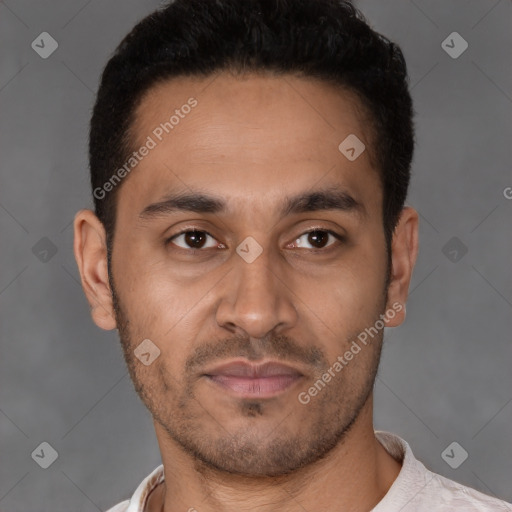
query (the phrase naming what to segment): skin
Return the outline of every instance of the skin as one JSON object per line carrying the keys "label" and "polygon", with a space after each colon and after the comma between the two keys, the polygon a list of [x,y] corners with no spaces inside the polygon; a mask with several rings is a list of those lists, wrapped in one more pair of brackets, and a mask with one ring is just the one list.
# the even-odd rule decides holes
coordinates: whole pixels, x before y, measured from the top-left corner
{"label": "skin", "polygon": [[[108,277],[105,230],[92,211],[83,209],[75,216],[75,255],[94,322],[103,329],[118,329],[134,388],[152,414],[167,479],[150,496],[147,510],[172,512],[194,508],[201,512],[227,511],[371,510],[384,496],[400,471],[400,463],[394,460],[375,438],[373,427],[373,386],[382,344],[382,330],[306,406],[297,400],[298,393],[306,390],[349,348],[352,341],[397,302],[404,306],[386,325],[391,328],[403,323],[408,289],[418,250],[418,216],[414,208],[404,207],[392,241],[390,286],[385,288],[387,259],[382,217],[382,191],[372,152],[372,132],[363,108],[352,93],[312,79],[251,73],[243,77],[224,72],[215,77],[173,79],[150,89],[138,107],[134,128],[135,148],[192,95],[199,103],[137,166],[118,189],[117,221],[113,245],[111,283]],[[206,368],[241,356],[252,361],[283,360],[303,372],[303,379],[280,394],[268,399],[242,399],[220,389],[201,374]],[[284,198],[307,192],[335,187],[351,195],[362,207],[346,211],[327,209],[280,216]],[[227,210],[216,213],[176,211],[141,219],[141,211],[172,193],[195,191],[224,199]],[[352,163],[337,148],[349,134],[357,134],[367,149]],[[132,352],[147,337],[162,351],[150,366],[143,365]],[[250,235],[263,248],[260,257],[248,264],[235,250]],[[194,251],[192,239],[181,236],[165,242],[185,228],[207,231]],[[306,233],[313,228],[323,230],[321,238],[313,239]],[[345,237],[340,241],[324,232],[329,229]]]}

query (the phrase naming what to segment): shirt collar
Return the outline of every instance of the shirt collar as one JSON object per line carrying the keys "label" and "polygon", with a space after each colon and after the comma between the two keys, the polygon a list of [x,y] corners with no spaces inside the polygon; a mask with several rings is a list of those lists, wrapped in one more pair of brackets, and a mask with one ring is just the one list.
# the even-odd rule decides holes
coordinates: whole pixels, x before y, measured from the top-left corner
{"label": "shirt collar", "polygon": [[141,482],[130,500],[128,508],[125,509],[125,512],[144,512],[147,500],[151,492],[160,484],[165,480],[164,475],[164,466],[160,465]]}

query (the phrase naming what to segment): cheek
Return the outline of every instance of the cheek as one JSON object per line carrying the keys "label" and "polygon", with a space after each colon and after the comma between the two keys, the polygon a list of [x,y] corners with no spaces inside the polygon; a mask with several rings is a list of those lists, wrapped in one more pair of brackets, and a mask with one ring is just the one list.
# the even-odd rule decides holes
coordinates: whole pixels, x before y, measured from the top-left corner
{"label": "cheek", "polygon": [[[147,337],[160,349],[160,359],[172,375],[181,374],[195,340],[199,338],[201,329],[211,312],[210,298],[214,296],[215,284],[220,279],[207,275],[196,281],[185,280],[163,257],[151,259],[150,254],[144,256],[139,249],[134,251],[129,258],[119,258],[119,264],[115,267],[115,276],[116,287],[126,316],[129,320],[129,337],[132,350]],[[207,294],[211,289],[212,295]]]}
{"label": "cheek", "polygon": [[[301,292],[296,294],[304,299],[305,307],[303,322],[313,326],[317,340],[324,346],[330,361],[345,353],[358,335],[374,324],[385,307],[385,268],[383,255],[369,244],[365,247],[359,246],[334,266],[320,278],[310,279],[306,276],[302,277]],[[364,357],[358,357],[359,363],[371,356],[372,352],[366,349]]]}
{"label": "cheek", "polygon": [[181,292],[178,281],[172,277],[173,271],[163,252],[157,251],[157,247],[149,247],[142,237],[124,236],[121,230],[119,238],[118,252],[112,256],[115,281],[120,294],[132,315],[137,315],[133,318],[139,320],[141,316],[148,321],[164,320],[164,316],[173,312],[180,306]]}
{"label": "cheek", "polygon": [[332,321],[337,320],[348,326],[352,324],[356,325],[372,316],[377,308],[384,304],[384,297],[385,267],[380,259],[376,257],[376,250],[354,250],[350,256],[340,260],[340,264],[331,267],[328,273],[320,280],[315,280],[308,282],[305,291],[308,300],[320,314],[321,318]]}

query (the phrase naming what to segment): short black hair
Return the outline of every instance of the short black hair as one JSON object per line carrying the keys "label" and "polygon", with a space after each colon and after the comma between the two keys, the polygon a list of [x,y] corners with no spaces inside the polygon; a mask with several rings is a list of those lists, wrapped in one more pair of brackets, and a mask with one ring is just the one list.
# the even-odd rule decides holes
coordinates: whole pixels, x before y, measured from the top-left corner
{"label": "short black hair", "polygon": [[355,93],[364,109],[369,113],[374,138],[372,152],[375,156],[383,192],[383,224],[389,257],[392,236],[407,195],[414,144],[413,112],[405,60],[399,47],[385,37],[371,29],[364,17],[350,2],[339,0],[175,0],[141,20],[122,41],[103,71],[90,125],[89,152],[91,180],[96,214],[104,225],[107,236],[107,247],[111,247],[115,227],[117,186],[107,193],[95,194],[127,160],[134,149],[131,131],[137,106],[144,94],[157,83],[179,76],[206,76],[221,72],[267,71],[277,74],[293,74],[325,81]]}

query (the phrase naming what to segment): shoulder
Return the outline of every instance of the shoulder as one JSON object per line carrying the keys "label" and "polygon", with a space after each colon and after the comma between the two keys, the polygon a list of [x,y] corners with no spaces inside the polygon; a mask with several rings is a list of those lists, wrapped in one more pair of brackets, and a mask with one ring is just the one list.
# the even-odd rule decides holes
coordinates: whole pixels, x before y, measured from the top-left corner
{"label": "shoulder", "polygon": [[400,473],[380,503],[371,512],[394,512],[398,510],[405,512],[512,512],[512,505],[442,476],[429,470],[416,458],[407,442],[392,433],[377,431],[375,435],[384,447],[402,466]]}
{"label": "shoulder", "polygon": [[[495,512],[499,511],[508,512],[512,512],[512,504],[509,504],[497,498],[493,497],[449,479],[441,475],[425,470],[431,477],[430,482],[425,490],[425,496],[432,504],[437,506],[436,510],[442,512],[447,511],[488,512]],[[429,510],[433,510],[430,506]]]}

